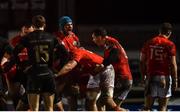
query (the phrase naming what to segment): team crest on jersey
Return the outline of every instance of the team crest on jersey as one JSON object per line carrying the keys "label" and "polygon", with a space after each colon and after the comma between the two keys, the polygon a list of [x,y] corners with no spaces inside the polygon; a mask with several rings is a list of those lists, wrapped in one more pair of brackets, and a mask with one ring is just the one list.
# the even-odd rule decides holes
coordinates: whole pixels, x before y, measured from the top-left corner
{"label": "team crest on jersey", "polygon": [[77,41],[74,41],[73,44],[75,46],[77,46]]}

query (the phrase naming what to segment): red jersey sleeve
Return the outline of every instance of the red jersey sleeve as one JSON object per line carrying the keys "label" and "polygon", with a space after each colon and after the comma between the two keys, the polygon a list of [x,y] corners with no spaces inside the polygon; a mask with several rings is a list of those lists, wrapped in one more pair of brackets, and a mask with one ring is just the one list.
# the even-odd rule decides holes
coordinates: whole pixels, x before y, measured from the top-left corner
{"label": "red jersey sleeve", "polygon": [[10,40],[10,44],[14,47],[20,42],[21,38],[21,37],[22,36],[18,35],[14,37]]}
{"label": "red jersey sleeve", "polygon": [[170,54],[171,56],[175,56],[176,54],[176,47],[174,43],[171,43],[170,46]]}
{"label": "red jersey sleeve", "polygon": [[78,61],[76,62],[80,62],[80,60],[81,60],[83,56],[83,52],[81,51],[82,50],[76,49],[72,51],[72,59]]}

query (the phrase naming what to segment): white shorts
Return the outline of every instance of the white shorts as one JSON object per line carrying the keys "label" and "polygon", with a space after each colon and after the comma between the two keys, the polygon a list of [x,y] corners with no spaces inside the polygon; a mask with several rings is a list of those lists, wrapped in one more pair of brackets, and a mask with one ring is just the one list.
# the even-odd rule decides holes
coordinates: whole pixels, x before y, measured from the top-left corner
{"label": "white shorts", "polygon": [[171,76],[163,76],[158,75],[154,76],[149,80],[147,85],[145,86],[148,86],[147,95],[149,92],[150,96],[155,97],[166,98],[171,96],[172,95],[171,90],[172,81]]}
{"label": "white shorts", "polygon": [[97,88],[99,88],[100,79],[100,75],[98,74],[95,76],[90,75],[89,82],[88,80],[87,87],[88,89]]}
{"label": "white shorts", "polygon": [[120,100],[125,100],[128,94],[132,87],[133,81],[132,80],[124,79],[120,79],[116,80],[116,82],[114,92],[114,98],[116,98]]}
{"label": "white shorts", "polygon": [[110,66],[106,66],[105,70],[100,73],[100,87],[103,88],[110,88],[108,87],[114,88],[115,73],[114,69],[112,65],[108,65]]}
{"label": "white shorts", "polygon": [[94,76],[90,75],[89,82],[88,80],[87,88],[97,88],[101,87],[105,88],[104,87],[108,88],[110,87],[114,88],[114,82],[115,74],[114,69],[112,65],[107,66],[105,69],[103,69],[105,70],[100,73]]}

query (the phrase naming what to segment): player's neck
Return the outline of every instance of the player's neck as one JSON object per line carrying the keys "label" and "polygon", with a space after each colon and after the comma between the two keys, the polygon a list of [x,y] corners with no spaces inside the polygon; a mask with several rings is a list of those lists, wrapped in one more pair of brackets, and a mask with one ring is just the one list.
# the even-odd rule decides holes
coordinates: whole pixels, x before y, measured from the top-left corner
{"label": "player's neck", "polygon": [[170,37],[168,36],[163,34],[159,34],[160,36],[164,36],[163,37],[168,39]]}

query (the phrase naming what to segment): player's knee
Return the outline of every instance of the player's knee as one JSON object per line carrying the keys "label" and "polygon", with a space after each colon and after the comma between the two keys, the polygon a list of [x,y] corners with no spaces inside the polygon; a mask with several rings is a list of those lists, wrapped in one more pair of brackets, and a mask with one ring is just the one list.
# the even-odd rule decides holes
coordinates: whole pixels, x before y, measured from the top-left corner
{"label": "player's knee", "polygon": [[101,101],[105,102],[109,102],[110,99],[112,99],[112,94],[109,92],[102,92],[101,95],[100,100],[101,98]]}
{"label": "player's knee", "polygon": [[86,94],[86,96],[87,100],[94,101],[96,101],[98,99],[99,93],[95,91],[88,91]]}

